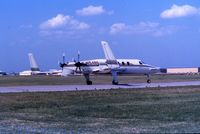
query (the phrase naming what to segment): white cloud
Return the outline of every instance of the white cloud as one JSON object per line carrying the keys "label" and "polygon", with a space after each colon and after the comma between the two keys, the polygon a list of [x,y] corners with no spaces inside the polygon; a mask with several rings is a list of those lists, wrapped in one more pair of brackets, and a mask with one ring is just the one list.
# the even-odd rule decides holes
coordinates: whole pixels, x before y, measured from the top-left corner
{"label": "white cloud", "polygon": [[74,36],[79,34],[85,31],[86,30],[90,29],[90,25],[84,22],[79,21],[68,15],[58,14],[58,15],[40,24],[39,29],[40,27],[40,35],[45,36],[55,35],[58,36]]}
{"label": "white cloud", "polygon": [[113,34],[119,33],[120,32],[128,28],[127,27],[124,23],[116,23],[112,25],[110,29],[110,33]]}
{"label": "white cloud", "polygon": [[[80,10],[77,10],[76,13],[77,15],[86,16],[99,15],[107,12],[103,7],[104,6],[94,6],[90,5],[90,6],[84,8]],[[110,15],[110,13],[114,13],[112,12],[108,12]]]}
{"label": "white cloud", "polygon": [[162,36],[171,34],[175,32],[176,30],[177,32],[177,27],[173,26],[169,26],[165,27],[160,25],[159,23],[151,22],[140,22],[139,24],[129,25],[128,25],[124,23],[117,23],[113,24],[110,28],[110,34],[114,35],[119,34],[146,34],[154,36]]}
{"label": "white cloud", "polygon": [[77,20],[73,19],[73,17],[67,15],[65,16],[62,14],[58,14],[57,16],[50,19],[46,21],[41,24],[40,25],[40,29],[49,29],[64,28],[73,29],[80,30],[89,29],[90,27],[90,25],[83,22],[81,22]]}
{"label": "white cloud", "polygon": [[200,14],[200,9],[189,5],[185,5],[179,6],[174,4],[171,8],[164,11],[160,14],[160,17],[163,18],[167,19],[171,18],[184,17],[189,16],[196,15]]}

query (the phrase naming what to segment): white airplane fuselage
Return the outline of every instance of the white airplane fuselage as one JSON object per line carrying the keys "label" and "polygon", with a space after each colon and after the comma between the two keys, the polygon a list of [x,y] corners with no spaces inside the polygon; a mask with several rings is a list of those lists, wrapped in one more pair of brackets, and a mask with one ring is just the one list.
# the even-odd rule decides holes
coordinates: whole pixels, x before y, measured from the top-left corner
{"label": "white airplane fuselage", "polygon": [[[159,68],[148,64],[143,63],[141,60],[135,59],[117,59],[118,65],[119,63],[119,68],[116,69],[119,71],[119,74],[143,74],[147,75],[159,72]],[[86,65],[81,67],[82,71],[84,71],[85,73],[89,72],[88,73],[102,74],[111,73],[111,72],[110,68],[106,62],[106,59],[96,59],[92,60],[88,60],[82,61],[80,62],[85,64]],[[67,73],[72,74],[76,72],[76,67],[74,64],[74,62],[70,62],[65,66],[63,68],[63,72]]]}
{"label": "white airplane fuselage", "polygon": [[150,75],[155,73],[160,72],[160,68],[147,64],[146,64],[140,60],[136,59],[116,59],[109,45],[106,41],[101,41],[101,43],[105,57],[105,59],[97,59],[91,60],[79,61],[80,54],[78,52],[78,62],[61,63],[60,66],[63,70],[63,75],[68,75],[74,73],[79,73],[79,72],[83,74],[86,80],[87,85],[92,85],[92,81],[90,79],[90,74],[95,73],[102,73],[100,74],[107,73],[111,73],[113,79],[112,82],[113,85],[117,85],[118,83],[118,74],[142,74],[147,75],[148,79],[147,78],[147,83],[151,83],[151,81],[149,77]]}

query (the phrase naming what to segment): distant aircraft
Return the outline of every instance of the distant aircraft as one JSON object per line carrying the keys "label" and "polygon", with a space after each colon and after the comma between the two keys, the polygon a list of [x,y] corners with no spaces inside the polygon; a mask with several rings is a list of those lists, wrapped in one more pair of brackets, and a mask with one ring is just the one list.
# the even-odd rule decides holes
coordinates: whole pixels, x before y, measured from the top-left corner
{"label": "distant aircraft", "polygon": [[7,73],[3,71],[0,70],[0,76],[4,76],[8,74]]}
{"label": "distant aircraft", "polygon": [[151,74],[158,73],[160,70],[160,68],[147,64],[138,59],[116,59],[114,55],[107,42],[105,41],[101,41],[105,57],[105,59],[98,59],[82,61],[79,60],[80,59],[80,55],[78,52],[78,59],[77,61],[71,62],[66,63],[64,62],[59,65],[63,68],[63,72],[74,73],[82,73],[84,76],[88,85],[92,85],[92,82],[89,77],[91,73],[98,74],[111,73],[113,78],[112,83],[113,85],[117,85],[119,83],[118,80],[118,74],[142,74],[147,75],[147,83],[151,83],[150,76]]}
{"label": "distant aircraft", "polygon": [[28,54],[30,65],[31,70],[27,70],[19,73],[19,75],[61,75],[61,72],[63,71],[54,69],[47,71],[40,71],[40,70],[32,53],[30,53]]}
{"label": "distant aircraft", "polygon": [[40,71],[40,70],[33,55],[34,54],[30,53],[28,55],[31,69],[32,73],[32,75],[48,75],[48,72],[46,72]]}

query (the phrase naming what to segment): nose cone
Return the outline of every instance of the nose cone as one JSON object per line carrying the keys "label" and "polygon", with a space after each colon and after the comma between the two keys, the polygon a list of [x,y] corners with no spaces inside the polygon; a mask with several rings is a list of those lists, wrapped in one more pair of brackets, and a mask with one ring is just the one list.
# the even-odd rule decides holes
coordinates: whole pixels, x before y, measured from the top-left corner
{"label": "nose cone", "polygon": [[162,69],[160,67],[151,67],[150,70],[151,74],[158,73],[162,72],[161,71],[160,69]]}

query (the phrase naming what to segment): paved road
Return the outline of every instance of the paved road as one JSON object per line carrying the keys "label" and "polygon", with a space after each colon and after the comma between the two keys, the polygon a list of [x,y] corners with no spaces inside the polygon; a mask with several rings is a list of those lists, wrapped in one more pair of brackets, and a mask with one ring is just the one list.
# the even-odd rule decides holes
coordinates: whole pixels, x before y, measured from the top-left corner
{"label": "paved road", "polygon": [[0,87],[0,93],[21,92],[41,92],[58,91],[68,91],[85,90],[91,90],[108,89],[112,89],[127,88],[131,88],[135,89],[138,88],[155,87],[168,87],[185,86],[194,86],[199,85],[200,87],[200,81],[188,81],[186,82],[178,82],[160,83],[153,83],[149,84],[145,83],[131,84],[113,85],[66,85],[48,86],[20,86],[4,87]]}

